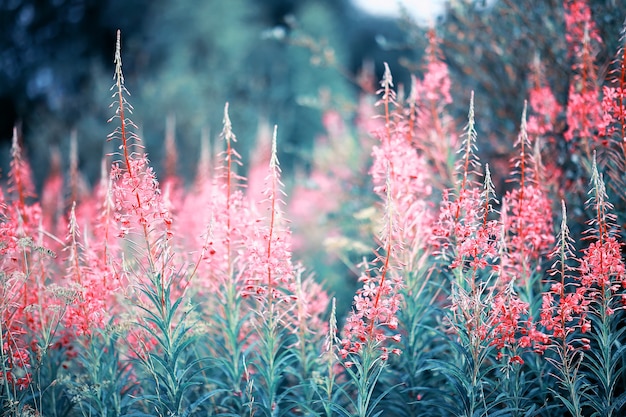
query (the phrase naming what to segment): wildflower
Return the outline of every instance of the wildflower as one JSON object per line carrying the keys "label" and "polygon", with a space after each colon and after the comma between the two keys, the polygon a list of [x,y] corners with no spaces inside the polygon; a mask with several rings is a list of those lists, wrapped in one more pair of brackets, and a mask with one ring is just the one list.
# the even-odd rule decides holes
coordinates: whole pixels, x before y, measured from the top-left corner
{"label": "wildflower", "polygon": [[[522,317],[528,314],[528,303],[522,301],[514,294],[510,285],[506,291],[496,296],[493,303],[489,320],[494,326],[492,332],[490,345],[494,346],[498,349],[511,348],[518,346],[518,336],[522,330]],[[510,361],[514,360],[511,357]]]}
{"label": "wildflower", "polygon": [[545,81],[538,56],[536,56],[532,67],[531,84],[529,91],[528,105],[530,110],[527,126],[528,135],[535,138],[544,137],[555,131],[558,116],[562,111],[562,106],[557,100],[551,88]]}
{"label": "wildflower", "polygon": [[458,135],[451,117],[445,108],[452,103],[452,98],[450,93],[451,83],[449,71],[440,47],[440,40],[432,27],[427,34],[428,42],[422,80],[412,77],[411,92],[408,98],[408,126],[407,133],[409,140],[429,163],[431,172],[430,183],[444,188],[451,184],[453,174],[448,162],[454,158],[452,154],[458,145]]}
{"label": "wildflower", "polygon": [[[114,96],[116,101],[113,105],[117,106],[116,113],[109,121],[119,118],[120,124],[109,136],[109,140],[118,139],[121,143],[121,160],[113,163],[110,174],[113,186],[111,191],[113,203],[115,208],[115,217],[120,225],[120,237],[126,237],[137,225],[145,240],[148,259],[153,268],[157,252],[154,244],[163,237],[167,242],[171,237],[171,231],[172,219],[163,202],[158,182],[145,154],[139,154],[133,149],[141,149],[140,139],[133,131],[135,124],[127,117],[127,113],[132,113],[132,107],[125,97],[129,94],[124,84],[124,77],[122,71],[120,34],[118,30],[115,57],[116,68],[115,73],[115,83],[111,89],[115,91]],[[151,237],[155,232],[159,235],[157,240]]]}
{"label": "wildflower", "polygon": [[[624,264],[621,255],[621,245],[614,236],[609,236],[604,242],[600,241],[592,242],[583,252],[583,256],[581,260],[581,284],[587,288],[608,288],[615,293],[626,281]],[[616,277],[616,282],[612,279]]]}
{"label": "wildflower", "polygon": [[439,219],[433,231],[436,246],[442,247],[443,251],[451,248],[454,252],[454,258],[450,264],[450,269],[463,268],[469,268],[475,271],[484,269],[498,256],[497,237],[500,233],[499,221],[486,219],[490,207],[486,208],[492,191],[490,183],[490,174],[487,167],[485,179],[487,188],[482,191],[477,187],[462,189],[455,201],[450,201],[449,193],[445,193],[440,208]]}
{"label": "wildflower", "polygon": [[255,297],[266,304],[270,311],[274,308],[274,303],[281,301],[290,301],[290,297],[295,291],[295,270],[291,260],[290,231],[282,226],[283,211],[281,206],[284,205],[281,194],[283,185],[280,179],[280,169],[277,154],[277,129],[275,126],[272,144],[272,150],[267,179],[267,188],[264,192],[269,211],[269,221],[267,225],[259,223],[246,245],[245,259],[247,264],[244,274],[244,295]]}
{"label": "wildflower", "polygon": [[32,382],[32,377],[30,373],[28,373],[23,377],[17,378],[15,384],[20,390],[24,390],[28,388]]}
{"label": "wildflower", "polygon": [[564,0],[564,6],[565,12],[566,38],[569,53],[573,60],[572,68],[575,73],[570,82],[566,112],[568,128],[564,135],[565,139],[569,141],[580,139],[587,157],[591,158],[591,150],[589,141],[597,139],[596,129],[602,125],[601,107],[595,59],[602,41],[591,15],[591,10],[586,0]]}
{"label": "wildflower", "polygon": [[[611,303],[605,298],[606,290],[612,295],[625,285],[626,279],[626,271],[621,252],[621,245],[615,236],[614,214],[612,214],[613,206],[608,200],[605,186],[602,176],[598,171],[595,158],[592,168],[592,187],[589,193],[592,197],[586,202],[588,206],[594,210],[595,216],[588,223],[591,228],[588,232],[591,238],[596,238],[588,247],[583,250],[583,255],[580,266],[581,280],[581,286],[592,294],[597,290],[601,291],[600,296],[604,302]],[[611,308],[607,303],[606,308]]]}
{"label": "wildflower", "polygon": [[590,325],[586,318],[588,303],[584,295],[585,291],[576,278],[571,275],[576,270],[571,264],[576,261],[573,245],[573,240],[570,236],[567,221],[566,203],[562,202],[562,216],[561,227],[556,244],[549,256],[555,261],[549,274],[559,278],[552,283],[549,291],[542,294],[542,304],[540,316],[540,323],[549,333],[549,338],[532,338],[539,346],[544,345],[543,351],[549,346],[560,351],[573,349],[571,335],[578,329],[584,332],[588,330]]}
{"label": "wildflower", "polygon": [[66,250],[68,254],[65,260],[66,264],[66,279],[67,287],[75,290],[75,294],[68,302],[67,309],[63,317],[66,326],[76,332],[78,336],[92,334],[93,329],[105,327],[114,312],[111,308],[114,293],[119,289],[119,282],[111,278],[111,272],[107,266],[101,264],[98,259],[98,255],[83,245],[79,228],[76,217],[76,205],[74,204],[70,212],[68,227]]}
{"label": "wildflower", "polygon": [[32,179],[32,174],[30,165],[23,157],[23,152],[18,139],[18,130],[14,126],[12,139],[10,168],[8,177],[9,183],[8,192],[15,197],[12,200],[16,202],[18,210],[24,218],[26,224],[35,224],[36,218],[29,218],[27,211],[27,200],[35,196],[35,188]]}
{"label": "wildflower", "polygon": [[[385,342],[388,338],[386,331],[397,328],[397,320],[395,316],[400,306],[400,296],[399,289],[402,285],[401,277],[397,275],[398,271],[389,264],[394,250],[388,244],[384,255],[379,255],[378,259],[382,264],[381,268],[368,268],[369,263],[365,262],[366,268],[360,278],[365,286],[357,291],[355,298],[354,308],[347,318],[344,327],[345,336],[341,343],[343,352],[350,353],[358,353],[366,343],[372,343],[377,346]],[[399,335],[389,337],[394,342],[399,342]],[[382,356],[386,352],[381,345]],[[373,271],[377,273],[373,276],[369,274]],[[374,291],[371,287],[372,284],[376,285]],[[363,288],[367,288],[366,293],[363,292]]]}
{"label": "wildflower", "polygon": [[536,156],[532,154],[532,144],[528,135],[527,122],[527,103],[525,103],[521,122],[520,131],[516,144],[519,154],[513,160],[514,173],[517,184],[517,188],[507,192],[503,200],[503,226],[506,251],[502,257],[503,274],[507,280],[518,279],[522,285],[529,279],[532,271],[531,266],[537,266],[540,262],[542,256],[550,250],[554,242],[554,237],[552,233],[552,217],[551,202],[545,190],[540,186],[539,181],[542,176],[542,168]]}

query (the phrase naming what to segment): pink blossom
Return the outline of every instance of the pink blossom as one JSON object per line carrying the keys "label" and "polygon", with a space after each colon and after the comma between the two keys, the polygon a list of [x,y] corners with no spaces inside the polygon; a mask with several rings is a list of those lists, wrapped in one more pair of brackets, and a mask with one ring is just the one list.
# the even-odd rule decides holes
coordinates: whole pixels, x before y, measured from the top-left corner
{"label": "pink blossom", "polygon": [[621,253],[621,246],[615,237],[609,236],[603,241],[596,241],[591,243],[583,252],[580,268],[581,272],[581,285],[586,288],[605,288],[609,289],[613,292],[617,291],[626,281],[625,268]]}
{"label": "pink blossom", "polygon": [[566,38],[569,53],[573,60],[572,68],[575,72],[570,84],[566,111],[568,128],[564,135],[567,141],[580,140],[588,157],[592,157],[589,142],[597,139],[595,130],[603,125],[602,108],[597,80],[597,70],[594,62],[602,41],[594,21],[591,15],[591,10],[586,0],[564,0],[564,6],[565,12]]}
{"label": "pink blossom", "polygon": [[263,192],[265,199],[261,203],[260,207],[265,208],[269,211],[268,217],[258,221],[253,229],[253,233],[246,238],[242,261],[246,264],[243,273],[243,296],[251,297],[263,303],[269,314],[275,314],[274,310],[278,304],[285,304],[285,308],[289,308],[296,296],[296,270],[292,262],[292,257],[290,240],[291,232],[284,224],[283,201],[283,185],[280,179],[281,172],[277,155],[277,130],[275,126],[268,172],[266,179],[266,188]]}
{"label": "pink blossom", "polygon": [[[623,144],[626,133],[624,129],[626,125],[626,109],[623,107],[626,100],[626,91],[621,87],[603,86],[603,94],[601,106],[602,108],[602,120],[598,127],[600,137],[610,138],[618,133],[617,141]],[[626,71],[623,67],[621,71]]]}
{"label": "pink blossom", "polygon": [[499,349],[515,347],[518,343],[518,336],[521,331],[523,326],[523,317],[528,314],[528,303],[522,301],[514,294],[510,291],[505,291],[504,293],[496,295],[493,304],[489,321],[494,324],[491,345],[495,346]]}

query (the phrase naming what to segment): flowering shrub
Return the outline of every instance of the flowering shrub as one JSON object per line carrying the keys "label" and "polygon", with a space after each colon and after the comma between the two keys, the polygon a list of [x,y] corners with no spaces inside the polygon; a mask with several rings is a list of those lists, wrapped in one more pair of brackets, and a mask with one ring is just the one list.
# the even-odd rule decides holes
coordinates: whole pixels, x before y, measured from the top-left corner
{"label": "flowering shrub", "polygon": [[[29,167],[15,129],[6,191],[0,191],[0,398],[3,416],[189,416],[193,415],[344,416],[622,415],[626,410],[624,307],[626,303],[626,270],[622,253],[623,191],[623,114],[624,59],[618,58],[607,87],[599,89],[592,46],[601,41],[585,1],[565,1],[566,38],[574,61],[568,103],[558,103],[543,75],[548,68],[538,62],[532,69],[532,83],[510,164],[508,189],[497,191],[489,164],[482,164],[477,153],[479,113],[471,93],[466,128],[460,131],[446,109],[451,102],[449,76],[435,32],[431,30],[423,80],[415,78],[407,96],[397,91],[387,63],[376,99],[363,97],[355,130],[332,109],[324,116],[329,136],[324,145],[332,149],[343,136],[353,143],[352,173],[330,151],[313,166],[318,189],[296,186],[289,201],[278,158],[280,134],[276,127],[251,174],[265,178],[248,181],[241,173],[235,130],[225,105],[220,151],[212,158],[205,141],[195,182],[187,187],[177,176],[172,120],[168,135],[169,169],[160,184],[136,132],[122,70],[121,39],[118,31],[115,60],[113,133],[109,137],[118,151],[104,158],[101,182],[91,193],[81,190],[75,161],[65,186],[57,169],[48,180],[37,201]],[[349,205],[361,209],[353,216],[367,226],[356,244],[343,225],[332,226],[334,256],[347,260],[358,245],[362,263],[351,266],[359,280],[352,306],[341,306],[326,292],[324,276],[316,277],[293,255],[292,247],[308,248],[307,236],[293,237],[292,230],[313,230],[306,222],[331,217]],[[555,162],[542,163],[560,139],[570,141],[582,165],[583,179],[556,188],[565,174]],[[368,171],[370,192],[359,207],[354,190],[360,168]],[[555,134],[556,109],[565,108],[569,127],[562,138]],[[290,211],[315,217],[288,221]],[[583,181],[589,198],[578,204]],[[574,229],[570,213],[583,221]]]}

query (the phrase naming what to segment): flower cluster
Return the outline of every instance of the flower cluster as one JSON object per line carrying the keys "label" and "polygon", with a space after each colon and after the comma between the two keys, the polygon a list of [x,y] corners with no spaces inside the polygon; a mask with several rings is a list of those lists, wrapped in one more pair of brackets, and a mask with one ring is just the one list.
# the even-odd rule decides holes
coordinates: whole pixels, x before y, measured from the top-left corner
{"label": "flower cluster", "polygon": [[593,242],[583,251],[583,256],[581,260],[581,285],[585,288],[589,288],[608,289],[612,292],[616,292],[621,288],[626,288],[626,272],[621,252],[621,245],[614,236],[609,236],[604,242],[599,241]]}
{"label": "flower cluster", "polygon": [[[341,340],[340,355],[344,359],[350,354],[357,354],[369,343],[380,345],[387,340],[400,342],[400,334],[388,334],[398,329],[398,322],[396,314],[400,306],[401,297],[398,291],[403,282],[400,276],[387,270],[387,274],[381,276],[377,274],[371,275],[372,269],[365,265],[366,270],[358,280],[364,284],[354,297],[353,310],[347,318],[344,327],[345,337]],[[381,346],[381,358],[386,359],[388,354],[387,346]],[[391,353],[400,354],[400,349],[393,348]]]}
{"label": "flower cluster", "polygon": [[601,109],[600,91],[596,82],[597,72],[594,61],[602,41],[591,14],[591,9],[585,0],[564,0],[566,35],[569,53],[573,58],[572,68],[574,75],[569,87],[568,99],[566,114],[568,128],[564,135],[565,139],[569,141],[575,140],[581,140],[587,157],[591,157],[589,141],[596,140],[597,135],[596,131],[598,127],[603,125]]}
{"label": "flower cluster", "polygon": [[10,342],[5,342],[2,346],[1,356],[7,359],[1,368],[5,371],[0,371],[0,381],[5,381],[9,384],[16,387],[20,390],[24,390],[28,388],[32,381],[32,376],[30,354],[26,348],[22,347],[11,346]]}
{"label": "flower cluster", "polygon": [[[509,286],[503,291],[495,296],[491,310],[489,322],[493,324],[492,334],[490,336],[490,345],[496,347],[499,351],[495,358],[500,359],[504,356],[503,349],[507,348],[512,349],[518,346],[523,346],[520,335],[526,334],[528,331],[524,324],[529,311],[529,304],[519,299],[517,295],[512,292],[512,288]],[[519,355],[515,355],[509,358],[510,362],[524,363]]]}
{"label": "flower cluster", "polygon": [[460,267],[475,270],[485,269],[499,254],[498,243],[501,232],[501,226],[497,220],[486,220],[484,193],[475,187],[461,191],[458,197],[451,202],[449,194],[445,193],[441,203],[438,222],[433,235],[441,241],[442,251],[453,249],[454,258],[449,267],[453,269]]}
{"label": "flower cluster", "polygon": [[626,110],[624,104],[626,97],[626,89],[623,87],[619,87],[603,86],[602,95],[602,106],[603,122],[599,126],[599,136],[604,137],[611,137],[618,133],[619,139],[624,140],[624,128],[626,125]]}
{"label": "flower cluster", "polygon": [[541,338],[531,340],[535,343],[535,349],[540,353],[544,352],[550,345],[556,346],[566,352],[574,348],[572,336],[578,329],[583,334],[588,332],[590,328],[590,323],[587,317],[589,302],[585,295],[585,289],[574,274],[578,268],[574,265],[579,262],[575,255],[575,251],[567,222],[566,204],[562,201],[562,216],[561,227],[556,244],[549,257],[555,260],[550,275],[557,278],[550,283],[549,290],[543,293],[540,323],[548,333]]}

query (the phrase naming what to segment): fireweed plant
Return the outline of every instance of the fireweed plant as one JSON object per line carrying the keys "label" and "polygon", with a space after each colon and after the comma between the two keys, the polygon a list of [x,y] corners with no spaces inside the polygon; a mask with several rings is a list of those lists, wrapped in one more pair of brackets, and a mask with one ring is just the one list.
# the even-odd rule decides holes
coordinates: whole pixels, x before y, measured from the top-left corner
{"label": "fireweed plant", "polygon": [[[261,132],[258,156],[245,179],[227,103],[214,157],[205,131],[196,179],[187,186],[176,174],[175,119],[168,116],[166,173],[159,183],[137,132],[122,70],[121,39],[116,42],[110,141],[116,150],[103,158],[101,179],[91,192],[81,181],[76,155],[80,140],[72,133],[68,174],[62,173],[59,154],[38,200],[18,128],[13,133],[10,169],[0,195],[0,415],[5,416],[536,416],[618,416],[626,413],[625,337],[626,271],[622,254],[624,203],[626,55],[621,47],[606,80],[598,79],[596,56],[602,41],[585,0],[564,2],[565,40],[572,64],[567,102],[559,103],[549,84],[549,65],[537,58],[529,69],[529,96],[519,98],[525,105],[507,174],[500,163],[484,164],[478,157],[480,110],[469,93],[466,129],[459,129],[449,113],[451,82],[435,30],[430,30],[422,78],[414,77],[406,94],[395,85],[387,63],[378,92],[362,95],[353,118],[328,107],[323,120],[328,132],[317,148],[310,179],[318,186],[284,185],[278,157],[280,130]],[[295,246],[309,251],[312,243],[292,230],[327,234],[327,254],[348,263],[357,252],[362,262],[350,267],[359,283],[351,305],[341,305],[324,290],[326,276],[313,276],[293,254]],[[575,179],[549,156],[563,141],[580,165]],[[560,137],[556,125],[561,114],[567,119],[567,129]],[[496,189],[494,179],[506,179],[504,191]],[[331,217],[359,224],[332,224]]]}

